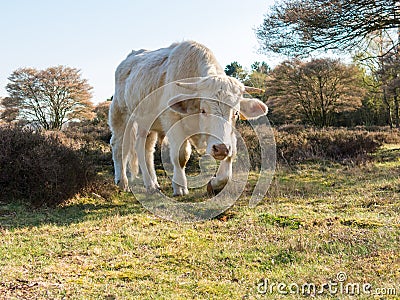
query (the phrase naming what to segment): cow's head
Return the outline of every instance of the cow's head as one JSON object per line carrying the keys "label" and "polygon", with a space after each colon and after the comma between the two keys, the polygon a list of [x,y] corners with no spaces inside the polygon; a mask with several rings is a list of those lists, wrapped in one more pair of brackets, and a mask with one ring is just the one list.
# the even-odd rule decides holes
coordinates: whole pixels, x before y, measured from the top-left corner
{"label": "cow's head", "polygon": [[236,122],[239,117],[246,119],[254,119],[266,114],[268,109],[264,103],[257,99],[243,97],[245,90],[244,85],[234,78],[226,76],[213,76],[204,78],[192,83],[182,82],[176,82],[176,85],[182,87],[190,93],[186,94],[178,94],[168,101],[168,107],[182,115],[197,114],[199,118],[194,118],[198,124],[200,133],[207,133],[201,136],[205,141],[207,145],[206,152],[218,160],[222,160],[235,154],[236,150],[236,137],[234,131],[234,127]]}

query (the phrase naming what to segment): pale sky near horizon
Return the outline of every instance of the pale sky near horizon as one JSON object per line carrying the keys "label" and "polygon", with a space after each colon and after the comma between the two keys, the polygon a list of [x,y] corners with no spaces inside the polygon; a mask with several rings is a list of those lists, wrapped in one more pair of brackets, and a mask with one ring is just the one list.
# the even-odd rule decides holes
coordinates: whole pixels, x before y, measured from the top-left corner
{"label": "pale sky near horizon", "polygon": [[214,53],[220,63],[224,67],[233,61],[237,61],[248,70],[254,61],[265,61],[272,66],[276,65],[278,58],[257,53],[258,45],[254,29],[260,25],[268,8],[274,4],[274,0],[207,0],[195,1],[173,0],[169,1],[155,0],[136,1],[132,0],[35,0],[14,0],[0,2],[0,37],[1,41],[0,78],[0,97],[7,96],[5,87],[8,82],[8,76],[15,70],[21,67],[30,67],[42,69],[52,66],[64,65],[81,69],[82,78],[86,78],[93,87],[93,102],[97,103],[105,100],[114,94],[114,71],[118,64],[134,49],[156,49],[168,46],[172,43],[187,40],[195,40],[209,47]]}

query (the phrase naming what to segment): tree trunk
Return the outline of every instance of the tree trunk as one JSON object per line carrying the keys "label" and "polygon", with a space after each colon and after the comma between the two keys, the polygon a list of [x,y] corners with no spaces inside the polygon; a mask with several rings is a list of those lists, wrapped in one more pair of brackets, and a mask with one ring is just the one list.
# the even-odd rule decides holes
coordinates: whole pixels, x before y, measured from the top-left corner
{"label": "tree trunk", "polygon": [[[399,122],[400,124],[399,117],[399,105],[398,92],[398,88],[395,88],[394,105],[395,122],[396,128],[400,128]],[[399,61],[400,55],[400,26],[398,27],[397,28],[397,44],[398,42],[396,49],[396,61]],[[396,6],[395,14],[399,7],[399,4],[396,0],[395,2],[395,8]],[[398,77],[398,70],[396,70],[396,77]]]}
{"label": "tree trunk", "polygon": [[327,121],[327,113],[324,100],[323,87],[322,81],[322,77],[318,75],[319,91],[320,110],[320,122],[319,126],[322,128],[328,126]]}
{"label": "tree trunk", "polygon": [[394,97],[394,110],[395,124],[396,128],[400,128],[399,111],[399,101],[397,93],[396,93]]}
{"label": "tree trunk", "polygon": [[392,112],[390,104],[386,94],[386,92],[384,88],[383,95],[383,101],[386,106],[387,116],[387,122],[391,129],[393,128],[393,123]]}

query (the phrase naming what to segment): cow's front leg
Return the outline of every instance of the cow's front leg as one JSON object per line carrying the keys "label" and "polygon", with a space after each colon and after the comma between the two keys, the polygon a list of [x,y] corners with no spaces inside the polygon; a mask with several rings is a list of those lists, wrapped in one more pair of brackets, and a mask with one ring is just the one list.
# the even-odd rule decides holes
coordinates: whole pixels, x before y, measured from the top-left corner
{"label": "cow's front leg", "polygon": [[189,191],[187,187],[187,180],[185,172],[185,167],[187,162],[190,157],[191,151],[191,145],[187,139],[178,150],[179,145],[176,143],[170,143],[170,153],[171,161],[173,165],[174,169],[172,182],[172,186],[174,191],[173,196],[180,196],[187,195]]}
{"label": "cow's front leg", "polygon": [[233,158],[232,157],[228,157],[222,161],[221,162],[216,174],[216,176],[212,178],[209,182],[207,186],[207,190],[208,194],[212,195],[216,195],[217,194],[224,188],[227,183],[232,177],[232,162]]}
{"label": "cow's front leg", "polygon": [[157,182],[156,175],[154,167],[154,146],[157,139],[157,134],[153,132],[148,133],[143,130],[139,129],[138,137],[135,145],[136,147],[136,153],[140,169],[142,173],[143,177],[143,181],[148,193],[153,193],[159,190],[159,186]]}

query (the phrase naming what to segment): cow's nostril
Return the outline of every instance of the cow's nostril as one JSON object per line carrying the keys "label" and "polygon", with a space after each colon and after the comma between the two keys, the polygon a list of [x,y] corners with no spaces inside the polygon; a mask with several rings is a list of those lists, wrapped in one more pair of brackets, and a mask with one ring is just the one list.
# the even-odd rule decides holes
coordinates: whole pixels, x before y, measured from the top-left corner
{"label": "cow's nostril", "polygon": [[216,153],[218,152],[218,147],[215,145],[212,146],[212,151]]}
{"label": "cow's nostril", "polygon": [[225,144],[221,144],[220,143],[219,148],[222,153],[228,153],[229,151],[226,145]]}

